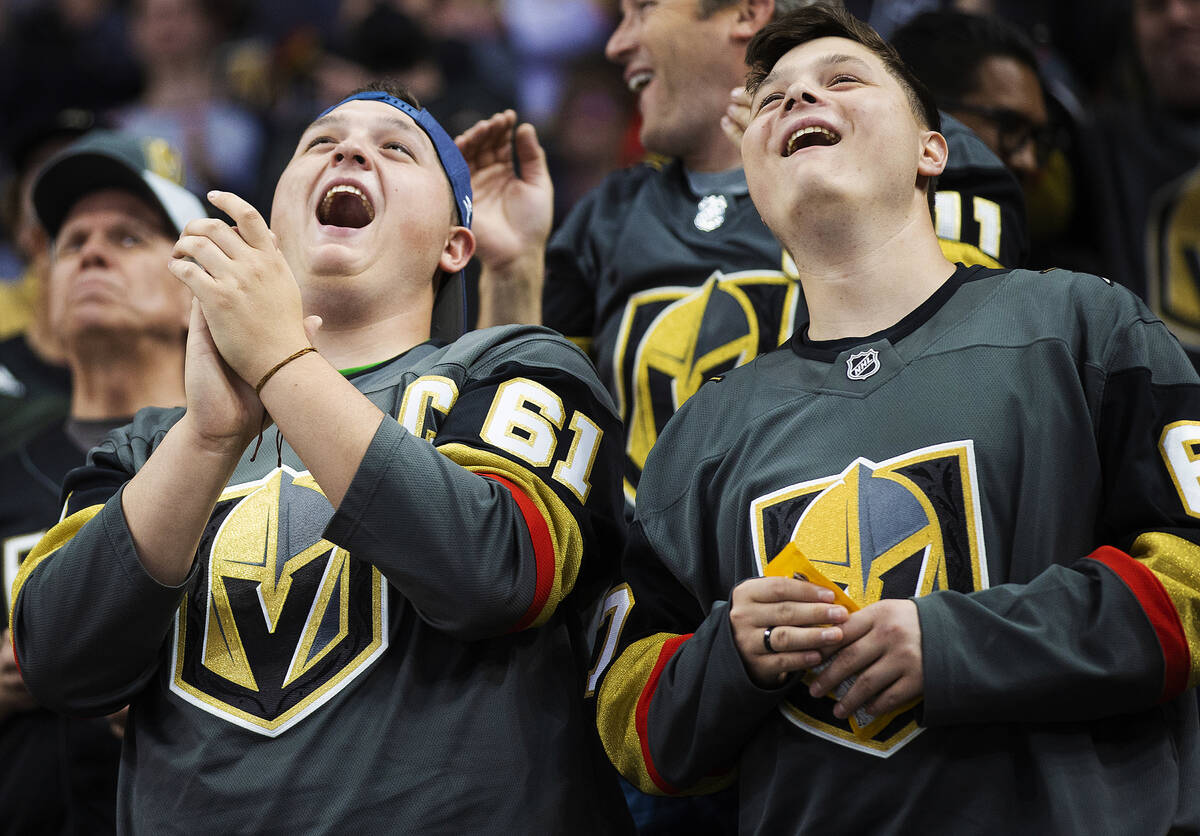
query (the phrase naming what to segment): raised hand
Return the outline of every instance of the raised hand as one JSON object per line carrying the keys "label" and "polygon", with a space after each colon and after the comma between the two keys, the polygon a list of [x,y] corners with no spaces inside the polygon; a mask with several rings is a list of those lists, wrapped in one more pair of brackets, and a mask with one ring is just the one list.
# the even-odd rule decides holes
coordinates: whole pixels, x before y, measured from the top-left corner
{"label": "raised hand", "polygon": [[534,127],[526,122],[518,126],[515,111],[506,110],[476,124],[454,139],[470,168],[474,198],[474,217],[472,227],[477,243],[476,255],[486,268],[503,269],[516,259],[533,254],[540,260],[551,229],[553,218],[553,189],[544,152],[538,141]]}
{"label": "raised hand", "polygon": [[740,149],[743,135],[750,120],[750,113],[751,97],[743,86],[732,90],[726,113],[721,119],[721,127],[726,136],[734,145]]}
{"label": "raised hand", "polygon": [[213,342],[220,356],[237,375],[252,386],[277,362],[309,344],[305,331],[302,301],[297,283],[265,220],[248,202],[228,192],[211,192],[208,200],[236,221],[233,227],[217,219],[203,219],[190,222],[177,243],[169,266],[173,274],[186,284],[199,300]]}
{"label": "raised hand", "polygon": [[240,454],[263,424],[263,408],[252,386],[236,374],[222,358],[215,343],[198,299],[193,299],[185,363],[185,387],[187,402],[185,425],[194,430],[201,442],[209,449],[226,452],[231,455]]}

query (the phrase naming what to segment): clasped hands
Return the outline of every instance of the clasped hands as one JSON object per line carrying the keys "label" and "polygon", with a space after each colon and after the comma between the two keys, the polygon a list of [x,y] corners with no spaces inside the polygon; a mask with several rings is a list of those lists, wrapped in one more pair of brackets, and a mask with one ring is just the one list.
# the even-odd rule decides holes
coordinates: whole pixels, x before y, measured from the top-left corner
{"label": "clasped hands", "polygon": [[248,202],[230,193],[213,191],[208,196],[211,203],[234,219],[234,227],[218,219],[206,218],[189,222],[176,244],[167,268],[195,294],[188,338],[185,378],[189,420],[205,442],[239,453],[263,424],[263,408],[253,387],[276,363],[308,345],[320,324],[319,317],[304,317],[299,287],[266,221]]}
{"label": "clasped hands", "polygon": [[832,661],[809,686],[811,696],[824,696],[852,675],[858,678],[833,709],[836,717],[845,718],[861,707],[878,716],[923,695],[923,667],[920,626],[915,602],[905,599],[881,600],[853,613],[835,603],[832,591],[795,578],[767,577],[746,580],[732,590],[729,615],[735,643],[750,678],[762,688],[777,688],[796,672],[805,671],[828,659]]}

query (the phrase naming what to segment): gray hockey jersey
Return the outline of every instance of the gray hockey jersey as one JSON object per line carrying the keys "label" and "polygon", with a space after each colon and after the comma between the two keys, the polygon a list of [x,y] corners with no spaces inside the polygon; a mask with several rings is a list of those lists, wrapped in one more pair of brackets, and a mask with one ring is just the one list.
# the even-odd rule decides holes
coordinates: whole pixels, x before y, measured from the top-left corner
{"label": "gray hockey jersey", "polygon": [[[670,423],[646,465],[623,569],[626,583],[611,591],[590,685],[597,695],[598,728],[611,759],[642,790],[670,794],[705,790],[738,775],[743,833],[1062,833],[1124,834],[1200,828],[1200,751],[1194,688],[1200,671],[1200,381],[1167,329],[1129,292],[1091,275],[961,268],[938,292],[896,326],[867,338],[811,344],[800,331],[787,345],[703,386]],[[760,689],[749,679],[732,639],[727,601],[735,584],[762,575],[767,562],[791,542],[862,606],[884,598],[915,598],[921,619],[924,701],[866,738],[833,714],[834,699],[811,697],[798,676],[777,689]]]}
{"label": "gray hockey jersey", "polygon": [[132,703],[119,792],[118,827],[125,832],[317,833],[622,832],[628,819],[614,776],[599,751],[581,694],[587,659],[583,611],[609,584],[624,525],[617,463],[620,431],[609,399],[581,352],[543,328],[515,327],[475,332],[444,348],[427,343],[351,379],[386,415],[336,513],[290,447],[244,456],[212,513],[189,578],[178,588],[164,588],[142,570],[121,511],[121,488],[145,462],[183,410],[146,410],[89,455],[89,464],[67,478],[65,516],[21,566],[11,621],[19,660],[31,690],[52,708],[96,715]]}

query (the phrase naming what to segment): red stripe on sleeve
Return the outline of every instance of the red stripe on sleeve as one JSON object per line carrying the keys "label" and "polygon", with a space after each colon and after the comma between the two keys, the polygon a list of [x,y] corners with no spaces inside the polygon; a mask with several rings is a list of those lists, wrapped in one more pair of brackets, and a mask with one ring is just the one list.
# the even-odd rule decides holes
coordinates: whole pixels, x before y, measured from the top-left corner
{"label": "red stripe on sleeve", "polygon": [[553,542],[547,521],[530,498],[514,483],[495,474],[484,473],[480,475],[495,481],[507,489],[513,496],[526,523],[533,544],[535,560],[535,587],[533,599],[527,611],[510,632],[517,632],[524,629],[534,622],[546,605],[555,577],[556,565]]}
{"label": "red stripe on sleeve", "polygon": [[1190,665],[1190,653],[1181,620],[1167,592],[1151,570],[1142,563],[1124,552],[1110,546],[1103,546],[1088,556],[1102,563],[1116,573],[1128,587],[1143,608],[1154,629],[1164,656],[1164,681],[1160,699],[1164,701],[1174,697],[1186,690]]}
{"label": "red stripe on sleeve", "polygon": [[636,726],[644,763],[648,774],[655,784],[665,793],[672,795],[678,794],[678,790],[664,780],[655,767],[649,748],[648,737],[648,713],[651,702],[662,672],[666,664],[682,644],[693,635],[689,633],[667,640],[661,649],[657,660],[639,697],[636,708]]}

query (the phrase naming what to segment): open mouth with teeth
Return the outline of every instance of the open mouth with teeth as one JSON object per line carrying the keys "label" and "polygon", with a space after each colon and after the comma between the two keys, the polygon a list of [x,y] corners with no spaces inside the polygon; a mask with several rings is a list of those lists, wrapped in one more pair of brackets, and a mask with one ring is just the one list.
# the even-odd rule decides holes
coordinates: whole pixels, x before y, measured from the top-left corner
{"label": "open mouth with teeth", "polygon": [[641,71],[630,77],[627,83],[629,90],[635,94],[637,94],[649,84],[653,77],[653,73],[649,71]]}
{"label": "open mouth with teeth", "polygon": [[352,228],[362,228],[372,222],[376,213],[368,196],[361,190],[353,185],[342,184],[331,187],[326,193],[317,208],[317,219],[322,225]]}
{"label": "open mouth with teeth", "polygon": [[786,157],[798,150],[813,146],[831,146],[840,142],[841,136],[828,129],[820,126],[812,125],[796,130],[788,139],[782,156]]}

